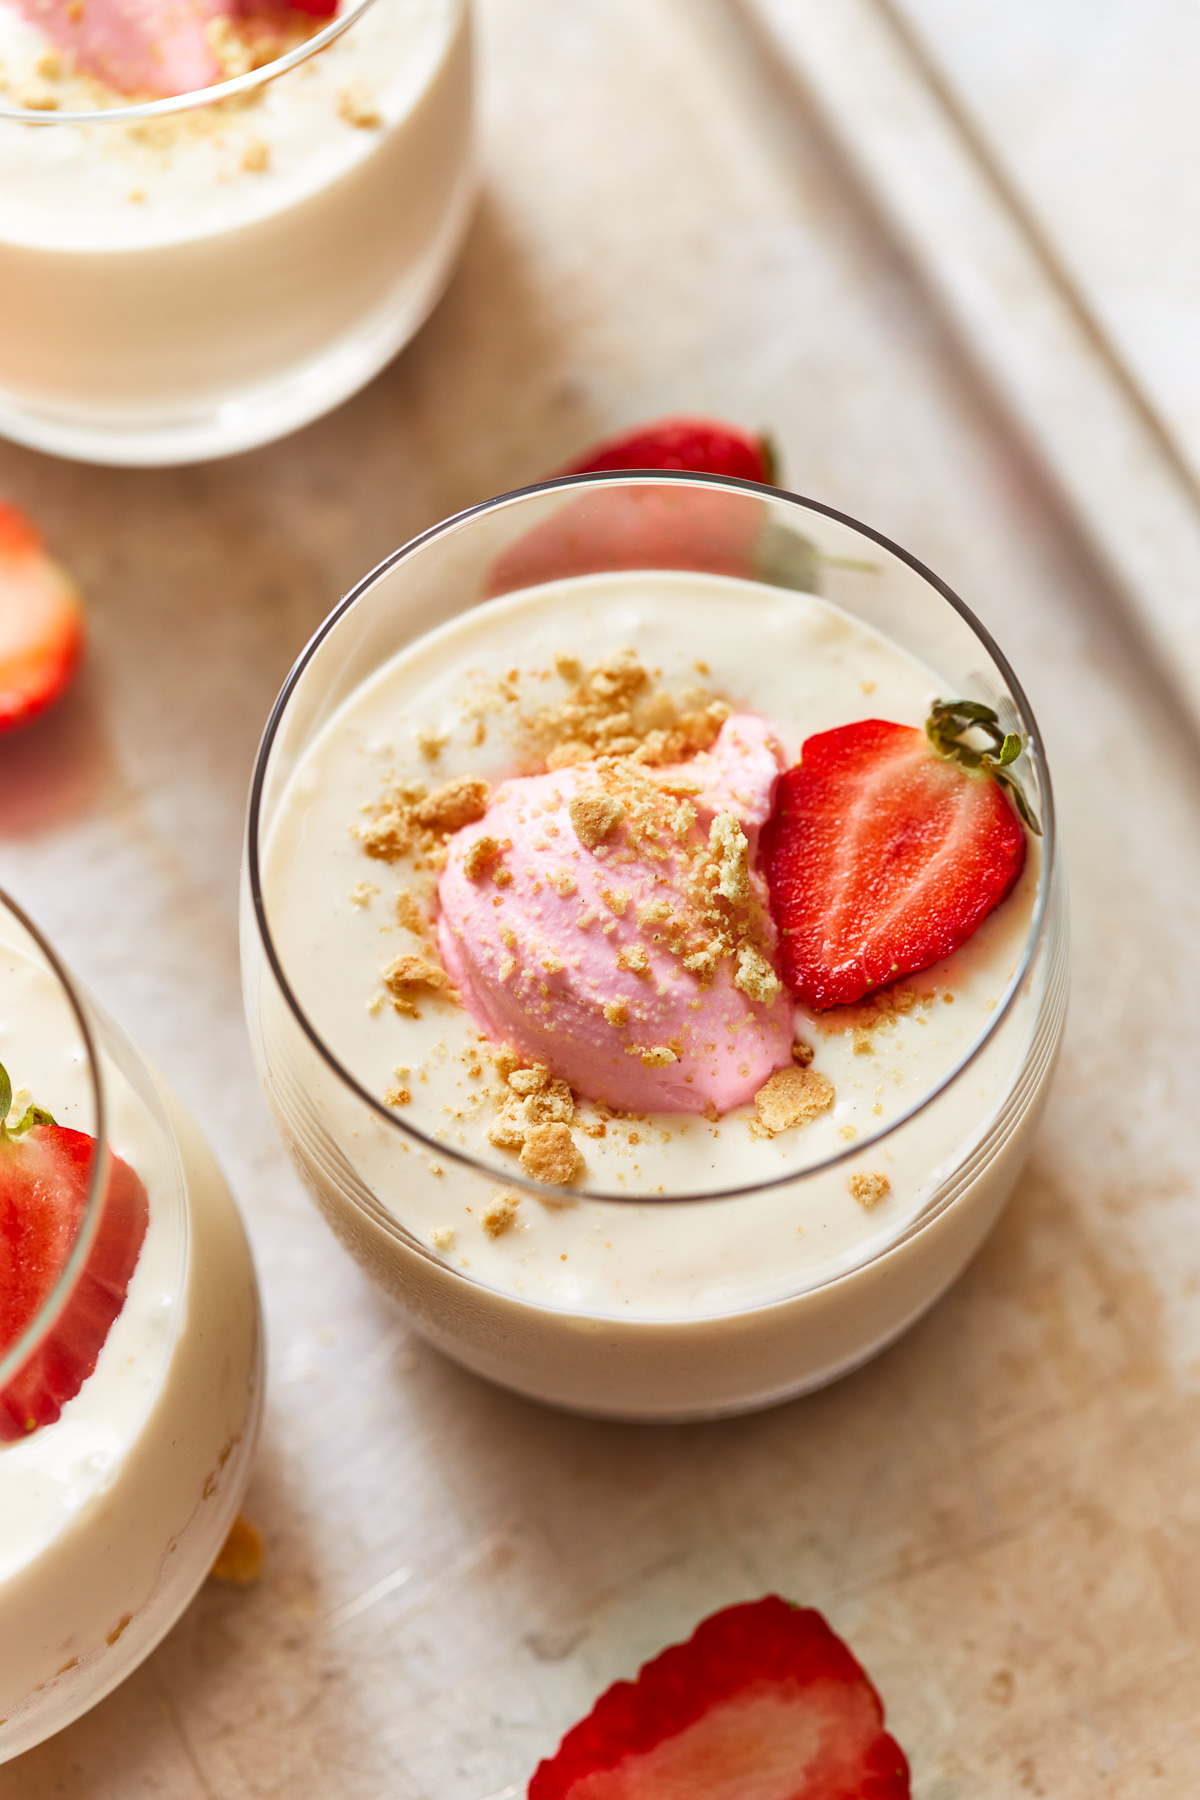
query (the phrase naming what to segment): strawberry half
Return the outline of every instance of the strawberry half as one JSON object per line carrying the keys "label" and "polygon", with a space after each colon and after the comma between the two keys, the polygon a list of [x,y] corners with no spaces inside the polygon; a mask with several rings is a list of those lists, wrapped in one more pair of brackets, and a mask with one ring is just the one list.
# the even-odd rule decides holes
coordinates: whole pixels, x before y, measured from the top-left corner
{"label": "strawberry half", "polygon": [[709,473],[774,485],[775,454],[768,438],[751,436],[740,429],[715,420],[678,416],[646,425],[594,447],[585,457],[561,472],[565,475],[612,470],[659,469]]}
{"label": "strawberry half", "polygon": [[[1002,733],[993,710],[972,702],[936,703],[925,731],[880,720],[863,721],[813,736],[804,743],[800,762],[780,778],[773,813],[762,835],[762,864],[780,937],[784,979],[796,997],[816,1010],[853,1002],[888,982],[931,966],[961,946],[1014,887],[1024,867],[1027,840],[1014,804],[1034,830],[1038,828],[1007,768],[1023,748],[1019,736]],[[972,731],[983,731],[996,754],[977,749],[966,740]]]}
{"label": "strawberry half", "polygon": [[[0,1311],[0,1355],[9,1349],[30,1325],[53,1290],[73,1250],[87,1201],[97,1145],[91,1135],[59,1126],[41,1108],[31,1107],[13,1128],[3,1124],[12,1100],[8,1075],[0,1068]],[[130,1166],[114,1155],[102,1215],[92,1247],[70,1298],[52,1330],[0,1394],[0,1441],[18,1439],[56,1419],[93,1371],[114,1320],[121,1312],[149,1219],[146,1189]]]}
{"label": "strawberry half", "polygon": [[601,1697],[590,1715],[567,1734],[555,1756],[539,1765],[528,1788],[528,1800],[909,1800],[908,1762],[895,1740],[883,1730],[883,1705],[862,1668],[818,1613],[771,1597],[719,1611],[701,1624],[687,1643],[671,1647],[643,1667],[635,1682],[618,1682]]}
{"label": "strawberry half", "polygon": [[69,686],[82,660],[85,638],[82,605],[78,591],[66,573],[45,554],[40,536],[25,516],[13,505],[0,501],[0,732],[27,723],[53,704]]}

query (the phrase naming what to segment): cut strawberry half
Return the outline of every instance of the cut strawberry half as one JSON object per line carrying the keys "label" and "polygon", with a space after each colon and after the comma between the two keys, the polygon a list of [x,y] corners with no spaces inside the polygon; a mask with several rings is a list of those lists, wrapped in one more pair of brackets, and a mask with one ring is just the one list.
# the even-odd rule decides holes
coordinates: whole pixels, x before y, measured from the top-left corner
{"label": "cut strawberry half", "polygon": [[555,1757],[540,1763],[528,1788],[528,1800],[909,1800],[910,1780],[905,1754],[883,1727],[883,1704],[862,1668],[818,1613],[772,1597],[724,1609],[703,1622],[688,1642],[669,1648],[642,1668],[635,1682],[619,1681],[602,1696],[589,1716],[566,1735]]}
{"label": "cut strawberry half", "polygon": [[0,732],[27,723],[53,704],[69,686],[81,662],[85,639],[82,605],[77,589],[63,570],[45,554],[39,534],[28,520],[14,505],[0,501]]}
{"label": "cut strawberry half", "polygon": [[[889,982],[933,965],[959,948],[1012,889],[1023,871],[1027,840],[1014,804],[1035,831],[1037,825],[1007,767],[1022,750],[1020,737],[1001,731],[994,711],[975,702],[937,703],[925,730],[872,719],[818,734],[804,742],[800,762],[780,778],[773,813],[762,835],[762,865],[780,938],[784,979],[796,997],[817,1010],[853,1002]],[[982,730],[992,750],[980,750],[969,743],[970,734]]]}
{"label": "cut strawberry half", "polygon": [[[12,1095],[7,1074],[0,1068],[0,1317],[0,1355],[8,1351],[31,1325],[54,1290],[75,1245],[88,1198],[97,1149],[95,1138],[58,1125],[41,1109],[31,1106],[15,1126],[4,1125]],[[17,1439],[57,1419],[94,1369],[111,1327],[122,1308],[147,1229],[148,1203],[145,1187],[130,1166],[114,1154],[101,1218],[92,1247],[69,1300],[50,1332],[0,1393],[0,1441]]]}
{"label": "cut strawberry half", "polygon": [[584,458],[563,470],[562,474],[643,469],[672,470],[709,473],[773,485],[775,476],[775,455],[770,440],[763,436],[756,437],[722,422],[705,418],[674,417],[643,426],[595,446]]}

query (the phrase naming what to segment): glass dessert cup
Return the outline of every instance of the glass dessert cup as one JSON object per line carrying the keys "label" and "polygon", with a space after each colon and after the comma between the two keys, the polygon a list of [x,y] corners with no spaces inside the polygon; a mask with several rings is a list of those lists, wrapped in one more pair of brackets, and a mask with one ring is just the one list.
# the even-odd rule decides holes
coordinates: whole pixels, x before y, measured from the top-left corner
{"label": "glass dessert cup", "polygon": [[[249,803],[241,942],[249,1029],[260,1072],[285,1143],[331,1227],[370,1273],[403,1304],[414,1328],[469,1369],[543,1402],[614,1419],[682,1420],[726,1415],[782,1401],[839,1377],[883,1349],[947,1289],[989,1232],[1021,1171],[1039,1117],[1065,1019],[1066,908],[1047,768],[1025,696],[998,648],[952,592],[912,557],[864,526],[814,502],[737,482],[690,475],[588,475],[506,495],[435,527],[384,562],[331,615],[295,665],[264,733]],[[695,1161],[655,1189],[645,1175],[633,1185],[608,1157],[608,1145],[587,1145],[588,1179],[547,1190],[522,1165],[441,1122],[419,1092],[386,1096],[331,1042],[313,966],[339,941],[312,910],[312,931],[298,934],[288,923],[288,818],[314,818],[332,765],[314,751],[345,737],[403,646],[413,645],[414,694],[431,693],[462,664],[450,653],[470,633],[480,667],[502,672],[519,659],[505,635],[538,606],[549,608],[548,647],[575,654],[574,632],[666,662],[672,636],[683,654],[745,705],[755,665],[764,655],[778,694],[794,678],[850,668],[856,644],[878,661],[928,674],[928,686],[993,708],[1026,742],[1021,781],[1040,824],[1009,918],[1005,949],[989,951],[1000,973],[933,1072],[905,1086],[905,1059],[916,1068],[945,1014],[932,1000],[956,998],[934,970],[913,1020],[879,1026],[899,1047],[858,1109],[806,1126],[783,1174],[766,1166],[775,1146],[737,1136],[736,1115],[721,1118],[714,1180],[697,1179]],[[816,1064],[854,1088],[859,1037],[831,1015],[809,1021],[817,1037]],[[498,1191],[530,1221],[541,1264],[509,1254]],[[377,746],[378,714],[353,737],[353,755],[397,761],[392,743]],[[627,1135],[651,1165],[664,1116]],[[401,708],[391,721],[398,746],[432,718]],[[854,669],[855,708],[839,717],[870,717],[874,686]],[[370,908],[381,865],[363,860],[359,910]],[[819,667],[813,674],[787,648],[793,622]],[[770,614],[772,641],[754,639],[754,613]],[[327,975],[330,990],[350,980],[335,953]],[[494,780],[517,771],[520,758],[479,770]],[[342,840],[363,794],[346,795]],[[623,595],[648,596],[637,625]],[[626,1131],[630,1116],[609,1118],[609,1141]],[[595,1271],[621,1263],[621,1283]]]}
{"label": "glass dessert cup", "polygon": [[[0,1056],[17,1090],[13,1118],[29,1101],[53,1114],[52,1140],[86,1150],[78,1217],[58,1280],[0,1356],[0,1763],[65,1727],[122,1681],[171,1628],[204,1580],[231,1526],[249,1475],[263,1403],[262,1336],[256,1283],[248,1245],[228,1190],[196,1125],[119,1031],[63,969],[52,950],[16,905],[0,894]],[[29,1137],[17,1122],[0,1148],[0,1259],[8,1258],[12,1183]],[[98,1335],[93,1326],[97,1286],[110,1289],[117,1268],[116,1290]],[[5,1283],[14,1279],[12,1260],[0,1265]]]}
{"label": "glass dessert cup", "polygon": [[5,297],[5,328],[0,346],[0,434],[45,451],[93,462],[138,465],[193,462],[241,451],[285,435],[330,410],[370,380],[415,333],[441,295],[464,238],[474,197],[471,48],[467,0],[351,0],[325,27],[274,60],[196,93],[133,104],[88,78],[18,80],[21,58],[35,70],[37,37],[4,0],[0,16],[8,91],[0,104],[0,285]]}

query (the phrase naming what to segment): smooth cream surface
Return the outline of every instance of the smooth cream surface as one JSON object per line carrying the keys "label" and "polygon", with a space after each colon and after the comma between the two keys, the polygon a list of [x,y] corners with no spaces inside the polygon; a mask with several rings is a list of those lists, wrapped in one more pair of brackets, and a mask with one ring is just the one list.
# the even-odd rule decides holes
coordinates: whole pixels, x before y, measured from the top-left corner
{"label": "smooth cream surface", "polygon": [[[480,1228],[480,1179],[436,1153],[438,1143],[471,1153],[504,1180],[517,1160],[486,1143],[495,1108],[471,1019],[451,1000],[431,998],[417,1020],[394,1013],[380,983],[385,965],[421,941],[396,921],[395,896],[412,872],[367,858],[356,831],[397,778],[436,782],[466,772],[497,783],[521,765],[514,714],[554,703],[565,691],[554,662],[564,651],[586,665],[629,644],[658,684],[676,690],[699,684],[772,724],[791,763],[808,735],[867,716],[920,725],[942,685],[934,674],[839,608],[816,597],[713,576],[657,572],[586,577],[505,597],[463,615],[403,651],[351,695],[306,751],[276,813],[263,862],[268,918],[283,965],[303,1008],[338,1060],[379,1099],[402,1084],[412,1095],[395,1115],[433,1139],[432,1151],[354,1108],[332,1074],[317,1074],[310,1099],[365,1179],[409,1229],[475,1278],[558,1306],[639,1316],[684,1316],[758,1303],[857,1263],[900,1233],[995,1115],[1012,1077],[1011,1047],[991,1046],[935,1105],[874,1149],[870,1141],[946,1078],[978,1042],[1016,974],[1028,936],[1040,864],[1034,844],[1020,887],[956,956],[908,983],[920,998],[909,1013],[881,1021],[855,1008],[815,1017],[798,1007],[795,1027],[836,1089],[836,1104],[810,1124],[769,1139],[752,1131],[753,1108],[743,1107],[713,1122],[666,1113],[609,1121],[603,1138],[576,1134],[587,1165],[578,1201],[563,1206],[522,1199],[514,1226],[494,1238]],[[630,1205],[587,1199],[588,1192],[670,1197],[754,1186],[758,1192],[704,1202]],[[886,1175],[888,1196],[868,1209],[851,1195],[852,1176]],[[515,671],[513,704],[495,703],[496,675]],[[848,1158],[802,1182],[791,1178],[836,1155]]]}

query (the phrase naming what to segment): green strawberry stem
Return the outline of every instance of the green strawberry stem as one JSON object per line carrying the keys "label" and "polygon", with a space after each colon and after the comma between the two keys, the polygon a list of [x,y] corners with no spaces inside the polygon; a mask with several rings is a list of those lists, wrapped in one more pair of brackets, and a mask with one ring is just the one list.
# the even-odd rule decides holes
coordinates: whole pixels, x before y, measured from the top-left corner
{"label": "green strawberry stem", "polygon": [[12,1106],[13,1093],[11,1080],[5,1067],[0,1063],[0,1141],[18,1138],[36,1124],[55,1124],[53,1116],[43,1108],[30,1104],[17,1122],[11,1128],[6,1121]]}
{"label": "green strawberry stem", "polygon": [[[934,701],[925,729],[932,747],[939,756],[958,765],[969,773],[986,773],[1000,785],[1010,797],[1020,817],[1035,835],[1041,836],[1041,827],[1020,785],[1008,769],[1022,754],[1024,742],[1019,734],[1003,731],[995,710],[978,701]],[[964,740],[969,732],[979,732],[990,741],[990,749],[980,749]]]}

